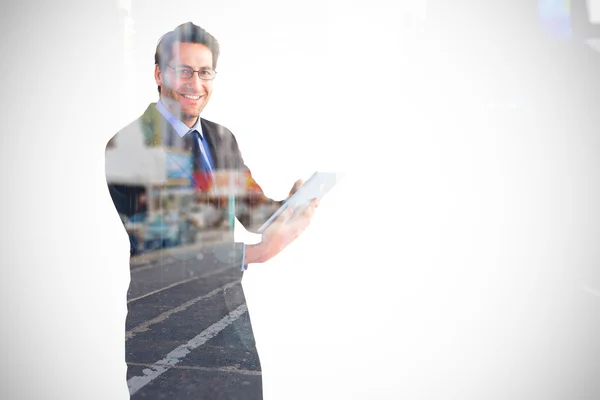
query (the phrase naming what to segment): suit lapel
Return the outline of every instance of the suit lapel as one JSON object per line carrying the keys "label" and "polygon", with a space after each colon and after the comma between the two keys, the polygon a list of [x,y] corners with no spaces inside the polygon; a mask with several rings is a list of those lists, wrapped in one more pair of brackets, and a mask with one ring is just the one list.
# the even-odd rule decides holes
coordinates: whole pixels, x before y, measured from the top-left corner
{"label": "suit lapel", "polygon": [[[172,157],[167,150],[169,149],[163,144],[171,135],[178,135],[174,129],[156,108],[156,103],[149,104],[150,105],[142,116],[142,124],[144,128],[145,145],[152,147],[160,147],[165,152],[167,157]],[[184,141],[185,145],[191,145],[189,138],[185,136]],[[193,161],[194,168],[195,170],[195,164]]]}
{"label": "suit lapel", "polygon": [[224,165],[222,152],[216,150],[221,148],[220,143],[220,137],[218,133],[214,130],[206,123],[204,119],[201,119],[202,132],[205,137],[209,147],[209,151],[211,155],[213,163],[213,169],[222,169]]}
{"label": "suit lapel", "polygon": [[[142,116],[142,120],[144,127],[144,133],[146,145],[151,146],[160,146],[163,150],[167,150],[163,144],[164,138],[170,135],[177,135],[174,129],[156,108],[156,103],[151,103]],[[201,118],[201,122],[202,132],[205,137],[208,144],[213,164],[213,170],[226,168],[227,164],[226,159],[227,153],[221,144],[221,137],[218,131]],[[186,147],[191,145],[190,140],[194,139],[185,135],[184,140]],[[194,171],[196,168],[196,164],[194,161]]]}
{"label": "suit lapel", "polygon": [[[176,148],[181,141],[178,134],[171,125],[160,113],[156,108],[156,103],[151,103],[142,117],[142,121],[145,128],[144,137],[145,135],[146,144],[150,146],[160,146],[166,148],[165,143],[169,143],[170,137]],[[183,141],[186,147],[191,146],[191,144],[186,136]]]}

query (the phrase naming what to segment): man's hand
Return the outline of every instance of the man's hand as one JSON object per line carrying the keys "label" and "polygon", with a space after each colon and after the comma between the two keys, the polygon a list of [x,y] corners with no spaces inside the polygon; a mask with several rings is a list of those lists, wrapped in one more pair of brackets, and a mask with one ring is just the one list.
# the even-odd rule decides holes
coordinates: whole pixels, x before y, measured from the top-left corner
{"label": "man's hand", "polygon": [[247,247],[246,254],[246,258],[248,263],[266,262],[278,254],[298,237],[308,226],[319,203],[318,199],[313,199],[307,207],[295,216],[291,209],[287,209],[272,222],[262,235],[262,240],[259,244]]}
{"label": "man's hand", "polygon": [[275,256],[296,239],[308,226],[314,214],[316,207],[318,207],[318,200],[314,199],[307,207],[296,215],[292,211],[292,209],[288,209],[281,214],[266,230],[263,234],[263,241],[269,259]]}
{"label": "man's hand", "polygon": [[289,193],[288,198],[290,198],[295,192],[299,190],[302,185],[304,184],[303,180],[300,179],[296,181],[293,186]]}

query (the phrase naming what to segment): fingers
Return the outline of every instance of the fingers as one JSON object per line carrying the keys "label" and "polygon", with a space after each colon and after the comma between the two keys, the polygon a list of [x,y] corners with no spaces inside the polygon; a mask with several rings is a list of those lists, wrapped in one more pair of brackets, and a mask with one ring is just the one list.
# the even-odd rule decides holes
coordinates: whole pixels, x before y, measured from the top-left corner
{"label": "fingers", "polygon": [[312,202],[302,211],[301,216],[302,217],[308,220],[309,222],[314,213],[315,209],[313,202]]}
{"label": "fingers", "polygon": [[318,199],[313,199],[304,209],[295,211],[291,208],[285,209],[273,222],[265,232],[267,235],[278,234],[289,235],[295,238],[296,237],[307,228],[314,214],[315,210],[319,203]]}
{"label": "fingers", "polygon": [[287,223],[291,219],[293,215],[293,211],[291,208],[287,208],[278,216],[275,219],[267,229],[266,232],[272,232],[276,231],[283,225]]}
{"label": "fingers", "polygon": [[298,179],[294,184],[291,190],[290,191],[289,196],[293,195],[294,193],[300,189],[300,188],[304,183],[302,179]]}
{"label": "fingers", "polygon": [[310,220],[314,214],[316,208],[318,207],[319,203],[319,199],[316,198],[312,200],[304,210],[303,209],[302,215],[308,217]]}
{"label": "fingers", "polygon": [[291,208],[287,208],[284,212],[283,211],[281,216],[282,222],[286,222],[291,219],[294,215],[294,210]]}
{"label": "fingers", "polygon": [[302,232],[307,228],[311,221],[315,212],[315,202],[311,200],[311,203],[299,213],[294,217],[290,220],[285,223],[289,224],[294,231],[298,233],[298,234]]}

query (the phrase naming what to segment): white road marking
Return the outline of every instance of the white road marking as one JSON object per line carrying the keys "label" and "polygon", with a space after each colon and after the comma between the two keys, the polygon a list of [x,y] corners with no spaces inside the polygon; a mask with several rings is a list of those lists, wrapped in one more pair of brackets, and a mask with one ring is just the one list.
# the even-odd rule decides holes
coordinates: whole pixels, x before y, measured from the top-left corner
{"label": "white road marking", "polygon": [[[149,262],[145,264],[142,264],[144,265],[138,267],[136,264],[135,266],[136,267],[131,269],[131,274],[136,273],[150,269],[152,269],[156,267],[157,265]],[[132,266],[133,267],[135,265],[131,264]]]}
{"label": "white road marking", "polygon": [[128,300],[127,303],[130,303],[138,300],[152,295],[163,291],[182,284],[199,279],[201,277],[194,277],[192,278],[191,278],[176,282],[172,284],[167,286],[145,294]]}
{"label": "white road marking", "polygon": [[[240,369],[236,367],[211,367],[189,366],[173,366],[172,369],[183,370],[192,370],[210,372],[215,372],[236,373],[245,375],[262,376],[262,371]],[[128,365],[133,366],[148,367],[152,367],[152,365],[144,363],[127,363]]]}
{"label": "white road marking", "polygon": [[171,315],[185,310],[196,303],[204,299],[211,297],[220,292],[228,289],[240,283],[242,281],[238,279],[221,287],[217,288],[206,294],[195,298],[184,303],[179,306],[169,310],[150,320],[146,321],[126,332],[126,341],[139,333],[149,330],[149,327],[153,325],[164,321],[170,317]]}
{"label": "white road marking", "polygon": [[145,386],[177,364],[193,350],[205,343],[227,327],[247,311],[247,305],[243,304],[231,312],[220,320],[203,331],[185,344],[181,345],[171,352],[163,359],[158,361],[149,368],[144,370],[144,376],[135,376],[127,381],[131,397]]}
{"label": "white road marking", "polygon": [[130,303],[163,291],[182,284],[192,281],[206,278],[232,268],[228,267],[224,267],[209,272],[205,274],[180,281],[174,283],[162,288],[153,291],[137,297],[128,300],[127,303],[128,305]]}

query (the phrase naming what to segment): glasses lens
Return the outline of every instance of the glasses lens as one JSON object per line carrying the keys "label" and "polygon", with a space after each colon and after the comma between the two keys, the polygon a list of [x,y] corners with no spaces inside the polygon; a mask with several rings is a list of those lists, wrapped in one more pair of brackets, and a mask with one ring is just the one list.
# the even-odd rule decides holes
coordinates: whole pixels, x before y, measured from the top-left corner
{"label": "glasses lens", "polygon": [[210,70],[203,70],[199,71],[199,77],[204,80],[210,80],[214,78],[214,71]]}
{"label": "glasses lens", "polygon": [[187,68],[180,68],[179,70],[179,74],[181,78],[185,78],[186,79],[192,77],[193,73],[193,72],[191,69]]}

